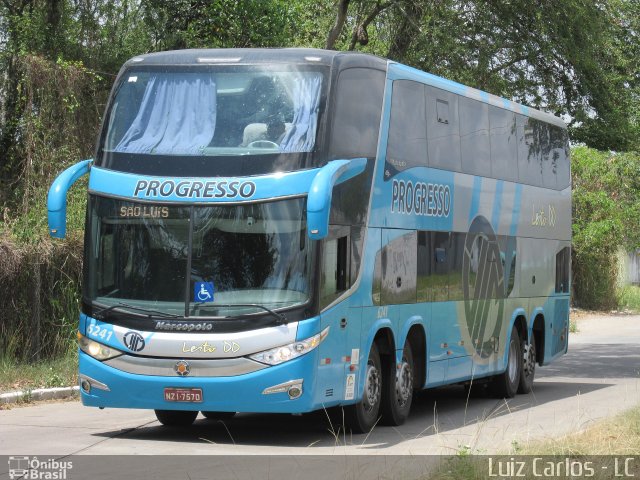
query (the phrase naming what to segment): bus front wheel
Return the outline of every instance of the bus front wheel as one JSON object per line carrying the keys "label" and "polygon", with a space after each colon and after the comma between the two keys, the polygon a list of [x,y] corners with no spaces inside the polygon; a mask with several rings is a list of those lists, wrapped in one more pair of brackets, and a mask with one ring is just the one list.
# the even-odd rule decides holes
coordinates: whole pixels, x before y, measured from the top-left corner
{"label": "bus front wheel", "polygon": [[386,370],[383,380],[382,413],[382,422],[386,425],[396,426],[404,423],[409,414],[412,402],[413,394],[413,358],[411,346],[408,341],[404,346],[401,364],[396,366],[394,359],[388,362],[388,365],[382,367],[384,372]]}
{"label": "bus front wheel", "polygon": [[166,410],[155,410],[156,417],[161,424],[165,426],[189,426],[194,422],[198,414],[198,411],[188,411]]}
{"label": "bus front wheel", "polygon": [[382,371],[379,353],[375,341],[372,345],[366,365],[364,390],[362,398],[359,402],[353,405],[346,406],[344,410],[346,425],[355,433],[363,433],[371,431],[377,422],[381,404],[382,390]]}
{"label": "bus front wheel", "polygon": [[522,370],[523,356],[521,350],[521,344],[518,329],[514,326],[512,330],[507,355],[507,365],[504,373],[494,376],[491,381],[489,388],[492,394],[499,398],[513,398],[517,393],[520,381],[520,377]]}

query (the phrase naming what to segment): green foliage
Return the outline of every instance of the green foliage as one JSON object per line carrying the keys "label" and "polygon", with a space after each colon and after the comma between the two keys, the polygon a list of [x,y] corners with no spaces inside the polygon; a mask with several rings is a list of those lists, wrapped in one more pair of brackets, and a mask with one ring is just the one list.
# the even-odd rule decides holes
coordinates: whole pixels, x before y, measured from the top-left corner
{"label": "green foliage", "polygon": [[86,178],[68,194],[68,239],[55,242],[48,237],[46,204],[47,190],[55,176],[66,167],[91,154],[100,119],[97,110],[106,95],[103,78],[83,66],[81,62],[58,59],[54,61],[36,56],[15,57],[13,64],[19,80],[17,139],[7,154],[9,161],[4,164],[5,185],[0,196],[3,218],[0,229],[0,309],[3,313],[0,325],[0,351],[23,362],[58,356],[66,351],[76,328],[79,305],[79,291],[82,263],[82,234],[86,204]]}
{"label": "green foliage", "polygon": [[634,285],[628,285],[621,287],[618,291],[618,303],[620,307],[630,310],[636,313],[640,313],[640,286]]}
{"label": "green foliage", "polygon": [[616,288],[617,268],[616,255],[619,248],[630,250],[640,247],[640,205],[637,196],[640,191],[640,155],[636,153],[612,154],[583,147],[579,147],[572,150],[573,203],[573,282],[576,304],[585,308],[612,308],[616,306],[618,298]]}
{"label": "green foliage", "polygon": [[141,0],[148,28],[152,33],[155,45],[161,49],[251,47],[269,47],[286,46],[290,41],[294,27],[293,14],[295,10],[294,2],[283,0],[263,0],[258,2],[250,0],[212,0],[207,2],[186,0],[171,1],[161,0]]}

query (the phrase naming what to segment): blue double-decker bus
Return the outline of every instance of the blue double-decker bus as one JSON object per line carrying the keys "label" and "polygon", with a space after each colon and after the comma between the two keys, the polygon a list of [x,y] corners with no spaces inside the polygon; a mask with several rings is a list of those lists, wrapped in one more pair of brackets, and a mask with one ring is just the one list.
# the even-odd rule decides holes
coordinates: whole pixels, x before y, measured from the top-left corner
{"label": "blue double-decker bus", "polygon": [[81,398],[85,406],[153,409],[163,425],[190,425],[201,411],[208,418],[229,418],[237,412],[301,413],[341,405],[352,432],[367,432],[376,424],[399,425],[409,416],[414,391],[455,383],[485,383],[493,395],[508,397],[531,391],[536,367],[547,364],[567,351],[570,278],[571,203],[568,138],[565,124],[556,117],[382,58],[362,54],[306,49],[166,51],[132,58],[121,69],[107,105],[94,159],[81,162],[64,171],[52,185],[48,199],[50,234],[65,236],[65,196],[74,181],[89,172],[81,312],[78,331]]}

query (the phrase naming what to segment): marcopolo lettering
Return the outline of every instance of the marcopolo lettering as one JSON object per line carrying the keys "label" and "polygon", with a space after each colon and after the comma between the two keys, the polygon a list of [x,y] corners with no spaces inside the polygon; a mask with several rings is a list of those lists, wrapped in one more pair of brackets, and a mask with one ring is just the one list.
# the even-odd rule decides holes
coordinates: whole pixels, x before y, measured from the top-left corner
{"label": "marcopolo lettering", "polygon": [[392,185],[392,198],[391,211],[403,214],[412,214],[437,217],[448,217],[451,209],[451,191],[449,185],[434,183],[415,182],[400,180],[393,180]]}
{"label": "marcopolo lettering", "polygon": [[209,181],[187,180],[178,181],[170,180],[138,180],[135,187],[134,192],[134,197],[168,197],[175,196],[181,198],[207,198],[211,199],[230,198],[250,198],[255,194],[256,186],[254,182],[233,180],[231,181]]}
{"label": "marcopolo lettering", "polygon": [[174,331],[183,331],[187,332],[198,331],[213,331],[213,323],[209,322],[189,323],[166,321],[157,321],[155,325],[155,330]]}

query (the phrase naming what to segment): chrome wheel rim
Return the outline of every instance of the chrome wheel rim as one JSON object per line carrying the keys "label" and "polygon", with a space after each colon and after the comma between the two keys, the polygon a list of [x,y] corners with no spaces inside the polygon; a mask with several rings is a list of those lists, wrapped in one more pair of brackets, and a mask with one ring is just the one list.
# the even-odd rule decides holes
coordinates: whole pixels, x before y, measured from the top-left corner
{"label": "chrome wheel rim", "polygon": [[368,364],[365,385],[364,406],[366,411],[369,412],[378,404],[381,394],[380,383],[380,377],[378,369],[373,364]]}
{"label": "chrome wheel rim", "polygon": [[399,370],[398,371],[396,379],[396,394],[398,405],[403,408],[408,402],[412,394],[413,386],[411,367],[406,361],[403,361]]}
{"label": "chrome wheel rim", "polygon": [[536,360],[535,355],[535,350],[530,343],[524,346],[523,361],[523,372],[526,378],[534,374],[535,368],[535,364]]}

